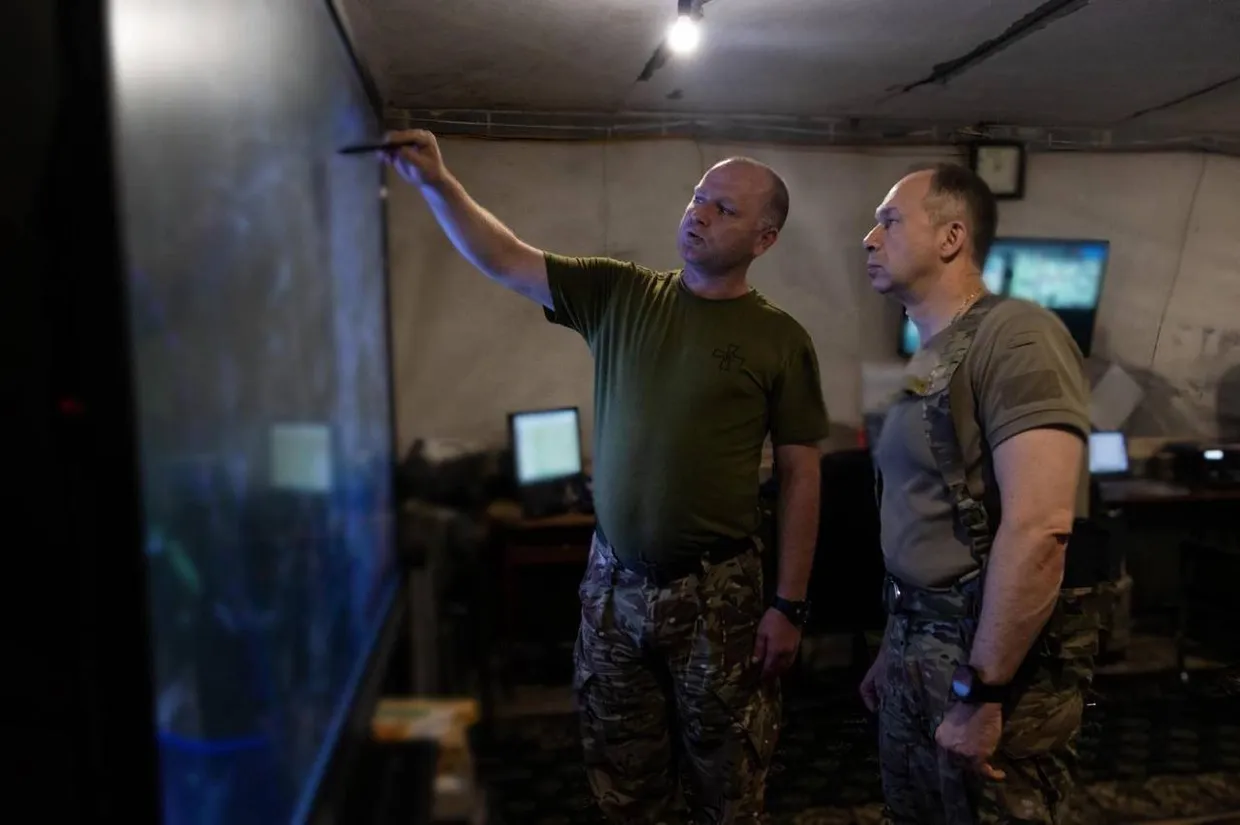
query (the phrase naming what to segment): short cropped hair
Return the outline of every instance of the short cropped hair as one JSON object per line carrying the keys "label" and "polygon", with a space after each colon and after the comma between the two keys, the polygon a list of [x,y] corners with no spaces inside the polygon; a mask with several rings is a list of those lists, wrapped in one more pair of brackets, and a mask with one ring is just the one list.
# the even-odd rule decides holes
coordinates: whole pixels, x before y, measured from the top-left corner
{"label": "short cropped hair", "polygon": [[986,182],[973,171],[959,164],[943,162],[930,165],[921,169],[932,173],[925,206],[932,219],[938,222],[954,219],[962,214],[972,240],[972,252],[974,261],[979,268],[984,266],[997,232],[998,211],[995,197]]}
{"label": "short cropped hair", "polygon": [[728,158],[718,165],[734,163],[745,164],[762,170],[769,176],[771,189],[764,211],[763,219],[768,226],[777,230],[781,230],[785,223],[789,212],[790,202],[789,192],[786,184],[782,177],[770,166],[750,157],[738,156]]}
{"label": "short cropped hair", "polygon": [[788,189],[782,177],[772,169],[767,167],[771,177],[771,193],[765,210],[768,223],[776,230],[782,230],[788,216],[790,205],[790,199]]}

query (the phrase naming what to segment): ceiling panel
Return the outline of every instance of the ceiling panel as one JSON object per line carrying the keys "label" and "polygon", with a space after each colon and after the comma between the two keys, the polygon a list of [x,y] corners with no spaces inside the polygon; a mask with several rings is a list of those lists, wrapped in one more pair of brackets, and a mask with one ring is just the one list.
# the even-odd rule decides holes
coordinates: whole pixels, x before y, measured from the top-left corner
{"label": "ceiling panel", "polygon": [[689,58],[672,61],[651,80],[634,88],[629,109],[817,115],[866,111],[893,86],[911,83],[928,73],[935,64],[957,57],[983,41],[1000,35],[1008,26],[1039,5],[1038,0],[1007,0],[1001,3],[972,0],[939,4],[916,0],[716,0],[705,7],[702,47]]}
{"label": "ceiling panel", "polygon": [[933,66],[1001,33],[1011,23],[1039,5],[1038,0],[969,0],[940,5],[914,0],[711,0],[704,6],[703,43],[697,52],[688,58],[672,57],[647,83],[636,80],[676,15],[674,0],[528,0],[500,3],[489,0],[418,2],[410,0],[346,0],[374,25],[362,26],[361,46],[390,104],[413,108],[497,108],[600,111],[658,109],[819,115],[845,107],[864,107],[892,85],[913,82]]}
{"label": "ceiling panel", "polygon": [[1240,73],[1240,0],[1084,0],[943,82],[905,88],[929,77],[935,69],[1006,33],[1025,18],[1061,4],[1048,0],[706,0],[702,48],[691,57],[672,57],[645,82],[636,81],[676,13],[672,0],[341,0],[363,57],[389,106],[412,109],[518,110],[540,112],[659,112],[840,116],[946,122],[991,121],[1038,126],[1146,125],[1159,128],[1240,132],[1234,86],[1168,106],[1164,105]]}
{"label": "ceiling panel", "polygon": [[942,86],[925,86],[876,105],[874,114],[913,118],[940,117],[1056,125],[1118,125],[1137,112],[1166,103],[1240,73],[1240,2],[1236,0],[1093,0],[1084,8],[1017,42]]}
{"label": "ceiling panel", "polygon": [[1240,78],[1205,93],[1166,107],[1149,111],[1132,119],[1131,124],[1138,127],[1150,127],[1165,131],[1178,129],[1204,133],[1233,134],[1240,135]]}
{"label": "ceiling panel", "polygon": [[384,98],[392,105],[455,108],[488,108],[542,110],[610,110],[617,107],[675,15],[675,3],[659,0],[344,0],[345,12],[354,7],[374,22],[358,46],[374,72]]}

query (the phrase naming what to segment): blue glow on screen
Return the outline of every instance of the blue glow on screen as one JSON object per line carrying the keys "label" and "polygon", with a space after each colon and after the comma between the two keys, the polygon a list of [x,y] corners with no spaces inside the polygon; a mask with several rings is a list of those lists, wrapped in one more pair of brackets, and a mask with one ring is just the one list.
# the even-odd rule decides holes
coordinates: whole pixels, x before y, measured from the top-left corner
{"label": "blue glow on screen", "polygon": [[236,0],[204,4],[181,0],[116,0],[111,4],[118,140],[134,363],[137,377],[164,814],[167,825],[275,825],[296,821],[306,811],[395,589],[391,488],[393,461],[380,167],[373,159],[338,156],[338,146],[374,139],[380,130],[325,3],[277,4]]}
{"label": "blue glow on screen", "polygon": [[[983,280],[991,292],[1031,301],[1054,311],[1091,311],[1097,308],[1109,254],[1109,243],[1105,241],[1067,241],[1032,239],[998,239],[994,244],[983,268]],[[914,353],[920,347],[920,337],[913,322],[905,316],[901,330],[901,352]]]}
{"label": "blue glow on screen", "polygon": [[1046,243],[1021,247],[1015,246],[1005,252],[1009,256],[1011,276],[1008,295],[1028,300],[1050,309],[1094,309],[1097,305],[1107,258],[1107,245],[1099,243]]}

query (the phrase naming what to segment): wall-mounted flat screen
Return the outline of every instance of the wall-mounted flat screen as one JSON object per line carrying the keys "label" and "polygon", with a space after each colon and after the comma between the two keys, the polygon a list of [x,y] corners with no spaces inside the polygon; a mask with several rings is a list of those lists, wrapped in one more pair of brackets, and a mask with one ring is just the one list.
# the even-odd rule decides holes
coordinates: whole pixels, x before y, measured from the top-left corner
{"label": "wall-mounted flat screen", "polygon": [[[1109,242],[1104,240],[1085,240],[1022,238],[999,238],[994,242],[982,274],[988,289],[995,293],[1031,301],[1047,308],[1059,316],[1084,354],[1090,355],[1094,325],[1109,256]],[[907,316],[901,325],[900,354],[907,357],[917,350],[920,336]]]}

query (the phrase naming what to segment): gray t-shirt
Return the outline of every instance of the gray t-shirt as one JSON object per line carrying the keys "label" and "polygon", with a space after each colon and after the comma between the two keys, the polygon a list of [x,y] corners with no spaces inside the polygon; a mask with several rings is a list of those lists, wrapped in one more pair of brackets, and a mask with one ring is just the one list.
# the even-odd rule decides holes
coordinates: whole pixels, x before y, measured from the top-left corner
{"label": "gray t-shirt", "polygon": [[[1022,432],[1040,427],[1064,427],[1088,439],[1088,384],[1084,374],[1082,355],[1061,321],[1049,311],[1029,302],[1009,298],[994,307],[981,323],[969,352],[954,374],[949,390],[951,408],[965,463],[970,494],[985,503],[994,529],[1001,519],[998,494],[989,453],[1003,441]],[[945,587],[975,568],[965,535],[957,527],[953,505],[930,450],[919,397],[906,393],[888,410],[874,455],[882,476],[881,539],[887,572],[910,585],[925,587]],[[933,337],[908,365],[909,377],[926,379],[948,337],[946,330]],[[1078,515],[1085,515],[1088,498],[1088,464],[1083,460],[1078,495]]]}

